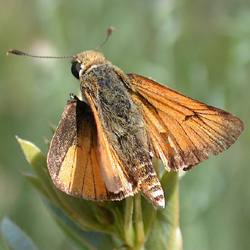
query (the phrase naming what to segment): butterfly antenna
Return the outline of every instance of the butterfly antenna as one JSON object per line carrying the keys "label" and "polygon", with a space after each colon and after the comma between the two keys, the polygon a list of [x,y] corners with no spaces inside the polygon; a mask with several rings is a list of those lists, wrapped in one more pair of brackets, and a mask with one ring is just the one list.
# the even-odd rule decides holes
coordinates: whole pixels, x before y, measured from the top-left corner
{"label": "butterfly antenna", "polygon": [[109,27],[108,27],[107,31],[107,35],[105,41],[99,46],[95,49],[95,51],[99,50],[108,40],[112,33],[113,30],[114,32],[115,28],[111,26]]}
{"label": "butterfly antenna", "polygon": [[[37,58],[75,58],[76,56],[69,55],[63,56],[42,56],[32,55],[22,52],[18,50],[12,49],[11,49],[7,51],[7,55],[11,53],[16,55],[32,57]],[[107,29],[107,35],[105,41],[99,46],[95,49],[95,51],[99,50],[108,40],[111,35],[113,30],[115,30],[115,28],[111,26]]]}
{"label": "butterfly antenna", "polygon": [[61,56],[42,56],[32,55],[22,52],[18,50],[12,49],[11,49],[7,51],[7,55],[11,53],[16,55],[25,56],[37,58],[74,58],[76,57],[71,55]]}

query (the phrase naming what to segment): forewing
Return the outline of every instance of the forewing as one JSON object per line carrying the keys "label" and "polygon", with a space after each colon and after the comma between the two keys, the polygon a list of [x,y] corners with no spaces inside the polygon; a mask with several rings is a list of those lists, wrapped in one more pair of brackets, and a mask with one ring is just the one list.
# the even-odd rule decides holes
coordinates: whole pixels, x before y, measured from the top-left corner
{"label": "forewing", "polygon": [[77,99],[75,99],[67,103],[60,122],[52,139],[47,159],[48,168],[52,179],[56,187],[68,194],[90,200],[121,200],[123,193],[113,193],[108,191],[103,179],[100,168],[100,161],[98,157],[97,140],[97,130],[92,112],[87,104]]}
{"label": "forewing", "polygon": [[232,114],[217,108],[210,106],[187,97],[160,84],[147,78],[130,73],[129,77],[136,92],[132,93],[133,98],[143,115],[150,134],[156,157],[162,159],[166,169],[180,169],[188,170],[202,161],[208,159],[210,153],[216,155],[228,148],[234,143],[242,132],[244,128],[243,122]]}

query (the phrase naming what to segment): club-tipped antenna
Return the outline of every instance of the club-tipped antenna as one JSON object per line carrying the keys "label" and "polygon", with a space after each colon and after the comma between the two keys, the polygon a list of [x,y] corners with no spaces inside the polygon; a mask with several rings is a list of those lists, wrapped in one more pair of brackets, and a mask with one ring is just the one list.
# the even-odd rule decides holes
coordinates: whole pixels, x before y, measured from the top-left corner
{"label": "club-tipped antenna", "polygon": [[18,50],[12,49],[11,49],[7,51],[7,56],[10,53],[17,55],[24,56],[32,57],[37,58],[57,58],[55,59],[62,58],[74,58],[76,57],[71,55],[61,56],[42,56],[32,55],[22,52]]}
{"label": "club-tipped antenna", "polygon": [[[7,55],[11,53],[17,55],[30,57],[37,58],[57,58],[55,59],[62,58],[73,58],[77,57],[73,55],[59,56],[43,56],[33,55],[26,53],[20,51],[15,49],[11,49],[7,51]],[[115,28],[111,26],[107,28],[107,34],[106,38],[102,44],[95,49],[95,51],[99,50],[108,40],[111,35],[113,30],[115,30]]]}
{"label": "club-tipped antenna", "polygon": [[109,26],[107,30],[107,34],[106,38],[102,44],[95,49],[95,51],[99,50],[108,40],[112,33],[113,30],[114,32],[115,28],[111,26],[110,27]]}

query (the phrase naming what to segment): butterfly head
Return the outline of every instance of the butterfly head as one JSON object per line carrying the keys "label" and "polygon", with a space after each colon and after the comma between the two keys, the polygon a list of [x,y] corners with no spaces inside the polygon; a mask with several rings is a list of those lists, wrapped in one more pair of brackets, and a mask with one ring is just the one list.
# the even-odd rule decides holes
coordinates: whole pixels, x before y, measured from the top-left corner
{"label": "butterfly head", "polygon": [[99,52],[90,50],[91,51],[87,51],[77,54],[71,63],[72,63],[71,71],[74,76],[78,79],[79,79],[82,74],[92,66],[94,65],[103,64],[101,63],[105,62],[105,58],[103,54]]}

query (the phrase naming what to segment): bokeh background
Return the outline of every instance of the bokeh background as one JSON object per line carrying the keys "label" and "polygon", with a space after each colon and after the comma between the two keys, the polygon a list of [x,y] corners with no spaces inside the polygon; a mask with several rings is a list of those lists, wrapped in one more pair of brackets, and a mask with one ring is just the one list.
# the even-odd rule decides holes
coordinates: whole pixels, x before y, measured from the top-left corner
{"label": "bokeh background", "polygon": [[[24,157],[14,135],[34,142],[46,155],[47,147],[44,142],[44,137],[51,139],[49,123],[58,124],[70,92],[79,93],[79,84],[70,72],[70,59],[39,59],[20,57],[13,55],[6,56],[6,51],[11,48],[39,55],[73,55],[85,50],[95,49],[105,38],[107,26],[113,25],[116,29],[108,42],[100,51],[104,53],[107,59],[127,73],[135,73],[152,78],[195,99],[226,110],[236,115],[245,122],[245,130],[237,142],[227,151],[202,163],[183,177],[180,182],[180,223],[185,250],[205,250],[218,249],[222,250],[249,249],[250,243],[250,184],[250,146],[249,116],[250,104],[250,2],[246,0],[174,0],[136,1],[132,0],[120,1],[115,0],[81,1],[16,0],[8,1],[1,0],[0,29],[0,194],[0,221],[6,214],[31,237],[40,249],[75,249],[67,240],[46,209],[37,191],[26,181],[21,172],[32,172]],[[0,250],[4,244],[0,240]]]}

